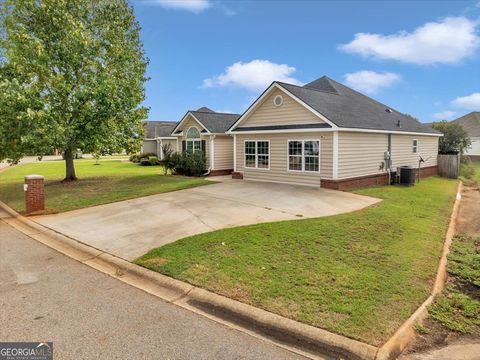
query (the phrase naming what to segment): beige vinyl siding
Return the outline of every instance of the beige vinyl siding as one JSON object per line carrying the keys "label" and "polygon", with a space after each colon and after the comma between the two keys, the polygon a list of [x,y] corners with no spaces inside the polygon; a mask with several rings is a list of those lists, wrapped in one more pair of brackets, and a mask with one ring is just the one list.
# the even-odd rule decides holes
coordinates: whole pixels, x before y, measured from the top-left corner
{"label": "beige vinyl siding", "polygon": [[[253,126],[286,125],[316,123],[324,123],[321,119],[288,95],[282,91],[277,89],[264,99],[252,113],[239,124],[240,127]],[[283,104],[278,107],[273,104],[273,100],[277,94],[283,96]]]}
{"label": "beige vinyl siding", "polygon": [[[388,134],[363,133],[347,132],[339,132],[338,165],[338,178],[342,179],[384,173],[386,168],[380,169],[380,165],[385,162],[384,157],[384,152],[388,150]],[[424,167],[437,165],[438,141],[438,137],[392,134],[391,154],[392,158],[392,169],[395,171],[397,167],[406,165],[418,167],[419,154],[427,161],[420,166]],[[418,153],[413,153],[413,139],[417,139],[418,143]]]}
{"label": "beige vinyl siding", "polygon": [[177,140],[175,139],[162,139],[162,146],[169,144],[172,151],[177,151]]}
{"label": "beige vinyl siding", "polygon": [[217,135],[214,140],[214,170],[226,170],[233,169],[233,161],[234,157],[233,152],[233,138],[229,136],[219,136]]}
{"label": "beige vinyl siding", "polygon": [[[320,178],[328,179],[332,179],[333,147],[333,133],[313,133],[266,134],[236,135],[236,147],[237,151],[236,168],[236,172],[242,172],[245,180],[253,180],[279,182],[306,185],[320,186]],[[320,173],[298,172],[288,171],[288,140],[320,140]],[[270,169],[253,169],[244,167],[244,140],[270,140]]]}
{"label": "beige vinyl siding", "polygon": [[357,132],[339,132],[338,147],[338,178],[342,179],[370,175],[385,172],[385,170],[379,170],[380,166],[384,161],[384,152],[388,150],[388,138],[387,134],[380,134]]}
{"label": "beige vinyl siding", "polygon": [[[186,140],[186,136],[187,132],[190,127],[195,126],[198,130],[201,133],[205,129],[189,114],[187,118],[185,120],[181,127],[180,127],[175,131],[181,130],[183,131],[183,135],[179,137],[178,138],[178,151],[181,152],[182,150],[182,141]],[[205,140],[205,153],[207,160],[207,165],[209,168],[210,164],[210,145],[209,136],[206,136],[201,134],[201,140]]]}
{"label": "beige vinyl siding", "polygon": [[157,141],[155,140],[144,140],[143,143],[143,153],[153,153],[157,154]]}
{"label": "beige vinyl siding", "polygon": [[[420,165],[423,167],[433,166],[437,165],[438,143],[438,137],[426,136],[402,135],[392,134],[392,164],[393,170],[400,166],[409,166],[418,167],[419,155],[426,161]],[[413,139],[417,139],[418,148],[417,153],[413,152]]]}
{"label": "beige vinyl siding", "polygon": [[[160,145],[162,148],[167,145],[169,145],[172,152],[177,152],[177,140],[175,139],[161,139],[161,143]],[[159,154],[162,155],[164,154],[162,153],[159,148]],[[163,155],[161,159],[163,160]]]}

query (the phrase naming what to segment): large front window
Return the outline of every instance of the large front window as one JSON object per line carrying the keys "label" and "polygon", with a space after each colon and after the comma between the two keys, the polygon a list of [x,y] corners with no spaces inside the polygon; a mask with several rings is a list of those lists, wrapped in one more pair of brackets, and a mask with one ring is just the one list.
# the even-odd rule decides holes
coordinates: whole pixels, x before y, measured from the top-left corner
{"label": "large front window", "polygon": [[245,168],[252,168],[269,169],[269,141],[245,141]]}
{"label": "large front window", "polygon": [[186,152],[191,154],[194,153],[198,151],[202,151],[201,144],[200,134],[199,130],[195,127],[190,127],[187,132],[186,148]]}
{"label": "large front window", "polygon": [[288,170],[292,171],[313,172],[319,172],[319,162],[320,140],[289,140],[288,143]]}

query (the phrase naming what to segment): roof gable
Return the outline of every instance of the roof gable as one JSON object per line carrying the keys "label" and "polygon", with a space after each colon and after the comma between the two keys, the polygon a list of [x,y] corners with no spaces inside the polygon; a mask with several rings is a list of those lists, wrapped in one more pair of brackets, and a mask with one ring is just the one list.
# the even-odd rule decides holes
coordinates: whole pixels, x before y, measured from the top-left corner
{"label": "roof gable", "polygon": [[471,138],[472,137],[480,137],[480,112],[476,111],[478,112],[472,112],[459,118],[455,120],[452,121],[455,123],[457,123],[461,125]]}
{"label": "roof gable", "polygon": [[[241,124],[242,127],[264,126],[275,126],[324,123],[324,121],[311,111],[306,108],[282,89],[278,88],[274,88],[256,105],[255,109],[242,119]],[[276,105],[273,100],[278,96],[282,96],[282,105]]]}
{"label": "roof gable", "polygon": [[205,107],[203,107],[198,110],[189,110],[178,124],[173,130],[172,133],[177,136],[182,130],[183,125],[189,117],[193,118],[203,129],[202,133],[211,134],[225,133],[235,122],[240,116],[239,114],[223,113],[219,113]]}

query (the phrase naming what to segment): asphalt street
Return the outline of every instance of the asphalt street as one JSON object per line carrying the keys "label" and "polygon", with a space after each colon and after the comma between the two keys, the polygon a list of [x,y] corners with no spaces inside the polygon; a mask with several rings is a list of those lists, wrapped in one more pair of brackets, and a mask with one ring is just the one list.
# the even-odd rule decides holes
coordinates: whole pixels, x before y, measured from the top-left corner
{"label": "asphalt street", "polygon": [[199,315],[173,305],[119,281],[65,256],[30,238],[1,221],[7,215],[0,212],[0,341],[52,341],[54,345],[54,359],[306,359],[273,344],[217,323]]}

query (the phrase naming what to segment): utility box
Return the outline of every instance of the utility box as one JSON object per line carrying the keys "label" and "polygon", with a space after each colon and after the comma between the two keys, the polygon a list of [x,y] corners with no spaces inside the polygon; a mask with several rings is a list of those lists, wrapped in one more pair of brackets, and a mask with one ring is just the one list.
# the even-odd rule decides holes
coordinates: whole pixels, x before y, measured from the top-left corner
{"label": "utility box", "polygon": [[410,166],[402,166],[399,168],[400,174],[399,183],[406,186],[412,186],[415,184],[416,178],[416,169]]}
{"label": "utility box", "polygon": [[25,202],[26,213],[29,214],[45,210],[45,200],[44,181],[44,177],[41,175],[27,175],[24,182]]}

